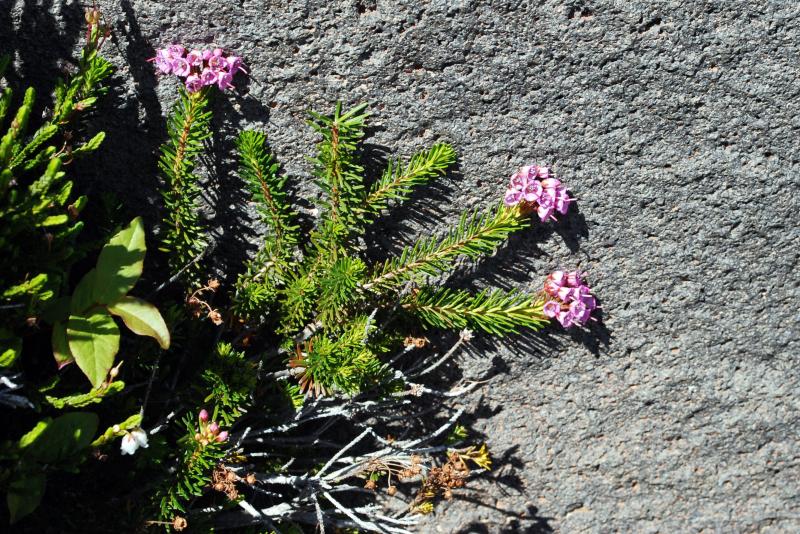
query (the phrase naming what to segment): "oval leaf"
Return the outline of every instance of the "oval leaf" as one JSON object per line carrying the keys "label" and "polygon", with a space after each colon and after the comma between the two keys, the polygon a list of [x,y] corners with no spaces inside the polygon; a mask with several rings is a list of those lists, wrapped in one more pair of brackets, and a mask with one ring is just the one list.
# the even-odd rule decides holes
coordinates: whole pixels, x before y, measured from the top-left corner
{"label": "oval leaf", "polygon": [[45,490],[45,475],[41,472],[21,475],[17,475],[20,477],[12,480],[8,487],[7,502],[10,515],[10,523],[14,523],[34,511],[39,505]]}
{"label": "oval leaf", "polygon": [[52,334],[52,347],[54,356],[59,369],[60,369],[74,361],[68,345],[66,330],[64,323],[59,321],[54,324]]}
{"label": "oval leaf", "polygon": [[117,302],[108,306],[109,311],[113,314],[119,316],[130,330],[139,335],[152,337],[158,342],[162,349],[168,349],[170,345],[170,335],[166,325],[160,313],[156,307],[145,301],[134,297],[126,296]]}
{"label": "oval leaf", "polygon": [[104,310],[99,310],[87,316],[70,316],[67,325],[67,337],[69,349],[77,364],[95,387],[103,383],[114,362],[114,358],[119,348],[119,329],[111,316]]}
{"label": "oval leaf", "polygon": [[141,275],[146,249],[144,228],[141,217],[136,217],[128,226],[113,236],[103,248],[99,256],[96,268],[96,276],[94,292],[94,301],[103,304],[109,304],[117,301],[131,290]]}
{"label": "oval leaf", "polygon": [[20,446],[24,458],[44,464],[53,464],[70,459],[76,454],[89,446],[97,430],[99,420],[96,414],[89,412],[73,412],[62,415],[54,420],[46,420],[37,424],[35,428],[20,439]]}
{"label": "oval leaf", "polygon": [[73,314],[80,314],[84,312],[94,305],[95,301],[93,294],[94,293],[96,269],[92,269],[84,275],[76,287],[70,300],[69,312]]}

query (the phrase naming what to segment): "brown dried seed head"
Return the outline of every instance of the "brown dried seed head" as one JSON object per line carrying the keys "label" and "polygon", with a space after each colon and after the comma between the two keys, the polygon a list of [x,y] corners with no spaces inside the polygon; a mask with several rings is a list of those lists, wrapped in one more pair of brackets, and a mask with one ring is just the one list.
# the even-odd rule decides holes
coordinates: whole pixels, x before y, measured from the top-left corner
{"label": "brown dried seed head", "polygon": [[256,476],[252,473],[251,473],[247,475],[245,479],[246,483],[250,485],[254,485],[257,481]]}
{"label": "brown dried seed head", "polygon": [[187,520],[180,516],[176,516],[172,523],[172,527],[177,531],[182,531],[187,528],[188,524]]}
{"label": "brown dried seed head", "polygon": [[221,286],[220,282],[216,279],[210,279],[208,282],[208,288],[212,290],[212,291],[216,291]]}
{"label": "brown dried seed head", "polygon": [[371,490],[375,490],[377,486],[376,482],[374,480],[368,479],[370,480],[367,480],[364,487],[367,489]]}
{"label": "brown dried seed head", "polygon": [[208,313],[208,316],[211,321],[216,325],[220,325],[223,323],[223,319],[221,314],[216,310],[212,310],[212,311]]}
{"label": "brown dried seed head", "polygon": [[396,494],[397,490],[396,486],[392,485],[387,488],[387,493],[389,496],[393,496]]}

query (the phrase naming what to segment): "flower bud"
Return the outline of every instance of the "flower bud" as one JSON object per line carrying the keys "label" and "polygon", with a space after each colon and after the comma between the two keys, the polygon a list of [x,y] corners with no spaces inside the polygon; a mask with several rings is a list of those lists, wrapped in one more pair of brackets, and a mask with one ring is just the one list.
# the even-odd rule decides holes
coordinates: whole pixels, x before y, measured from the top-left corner
{"label": "flower bud", "polygon": [[220,443],[227,441],[228,435],[229,435],[228,431],[221,431],[218,436],[217,434],[216,441]]}
{"label": "flower bud", "polygon": [[582,285],[582,280],[580,271],[572,271],[566,275],[566,280],[568,285],[572,287],[577,287]]}
{"label": "flower bud", "polygon": [[219,426],[216,422],[212,422],[212,423],[208,425],[208,431],[212,434],[217,434],[219,431]]}
{"label": "flower bud", "polygon": [[199,420],[204,423],[208,421],[209,419],[209,414],[207,410],[206,409],[202,409],[199,413]]}

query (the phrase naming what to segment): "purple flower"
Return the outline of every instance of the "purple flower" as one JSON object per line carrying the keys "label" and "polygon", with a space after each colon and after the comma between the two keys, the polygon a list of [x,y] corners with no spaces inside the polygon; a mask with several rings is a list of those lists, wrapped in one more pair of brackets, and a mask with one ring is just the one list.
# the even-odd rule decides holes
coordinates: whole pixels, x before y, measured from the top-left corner
{"label": "purple flower", "polygon": [[242,67],[242,59],[238,56],[229,56],[227,59],[227,70],[234,76],[239,70],[243,70]]}
{"label": "purple flower", "polygon": [[158,50],[157,55],[153,59],[154,63],[161,73],[166,74],[172,73],[173,66],[172,65],[172,60],[164,49]]}
{"label": "purple flower", "polygon": [[525,195],[525,200],[528,202],[538,202],[543,192],[543,189],[539,181],[533,180],[528,182],[524,189]]}
{"label": "purple flower", "polygon": [[566,274],[566,282],[568,286],[575,287],[582,286],[582,280],[581,275],[579,271],[573,271]]}
{"label": "purple flower", "polygon": [[185,81],[185,85],[186,89],[189,93],[196,93],[200,91],[203,87],[203,83],[199,75],[193,74],[187,77]]}
{"label": "purple flower", "polygon": [[216,84],[218,79],[218,72],[212,69],[207,68],[202,71],[200,78],[203,86],[208,86]]}
{"label": "purple flower", "polygon": [[564,303],[568,303],[575,299],[575,297],[579,296],[574,288],[564,286],[559,289],[556,294],[559,299]]}
{"label": "purple flower", "polygon": [[560,180],[559,180],[555,178],[544,178],[541,183],[544,188],[550,189],[554,189],[560,186],[561,184]]}
{"label": "purple flower", "polygon": [[537,167],[537,175],[539,179],[545,180],[549,178],[550,173],[549,168],[545,166],[540,166],[542,167]]}
{"label": "purple flower", "polygon": [[202,51],[202,57],[204,61],[208,61],[212,56],[213,54],[211,50],[207,49],[206,49]]}
{"label": "purple flower", "polygon": [[553,212],[553,208],[548,206],[539,205],[536,210],[541,222],[545,222],[552,217]]}
{"label": "purple flower", "polygon": [[574,319],[574,321],[580,324],[585,324],[589,319],[591,311],[584,303],[579,300],[575,300],[570,305],[570,312]]}
{"label": "purple flower", "polygon": [[563,328],[570,328],[574,323],[574,319],[570,311],[562,311],[558,314],[557,319]]}
{"label": "purple flower", "polygon": [[580,300],[590,311],[596,309],[597,306],[595,297],[590,294],[584,294],[580,296]]}
{"label": "purple flower", "polygon": [[[551,297],[544,305],[543,312],[546,317],[557,320],[565,329],[575,325],[585,325],[591,318],[592,311],[597,308],[595,298],[591,293],[591,289],[582,281],[583,275],[578,270],[569,272],[555,271],[548,276],[544,285],[544,293]],[[568,311],[563,309],[566,305],[570,307]]]}
{"label": "purple flower", "polygon": [[556,301],[551,301],[546,302],[543,307],[543,314],[547,317],[551,319],[556,318],[561,311],[561,305]]}
{"label": "purple flower", "polygon": [[527,183],[527,178],[518,172],[511,176],[510,180],[510,184],[509,188],[514,190],[521,191],[526,187]]}
{"label": "purple flower", "polygon": [[217,84],[219,89],[224,91],[229,88],[233,88],[233,85],[231,83],[233,76],[230,72],[225,71],[221,71],[218,73]]}
{"label": "purple flower", "polygon": [[168,46],[166,50],[167,50],[171,58],[175,59],[183,57],[186,51],[186,49],[182,45],[174,44]]}
{"label": "purple flower", "polygon": [[203,59],[202,55],[202,51],[198,50],[193,50],[187,54],[186,59],[188,63],[192,67],[202,67]]}
{"label": "purple flower", "polygon": [[183,58],[178,58],[173,60],[172,65],[172,70],[174,74],[180,77],[185,77],[189,75],[191,71],[191,68],[187,60]]}
{"label": "purple flower", "polygon": [[207,60],[208,67],[217,70],[224,70],[227,66],[227,61],[224,57],[217,55],[213,55]]}
{"label": "purple flower", "polygon": [[510,188],[506,192],[504,198],[504,202],[506,206],[513,206],[519,203],[523,199],[524,195],[523,192]]}

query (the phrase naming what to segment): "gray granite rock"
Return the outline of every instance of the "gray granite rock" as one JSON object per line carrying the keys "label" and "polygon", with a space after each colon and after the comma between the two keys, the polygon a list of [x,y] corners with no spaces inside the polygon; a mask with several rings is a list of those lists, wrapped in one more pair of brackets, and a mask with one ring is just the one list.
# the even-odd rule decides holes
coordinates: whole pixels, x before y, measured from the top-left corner
{"label": "gray granite rock", "polygon": [[[110,54],[118,68],[118,87],[100,124],[109,131],[109,147],[89,178],[113,180],[130,204],[144,206],[154,197],[154,151],[164,134],[163,117],[175,90],[169,83],[158,84],[145,59],[164,42],[216,43],[243,55],[252,73],[234,98],[217,102],[220,136],[213,167],[230,165],[230,134],[237,124],[264,126],[288,173],[303,180],[309,176],[305,158],[315,139],[304,124],[306,108],[327,110],[335,100],[373,102],[372,155],[404,154],[440,139],[452,141],[461,156],[458,171],[414,200],[433,197],[433,211],[409,211],[417,223],[408,226],[392,216],[381,221],[388,236],[379,243],[393,250],[405,239],[453,221],[463,207],[494,203],[513,167],[532,161],[551,163],[579,198],[578,211],[561,223],[528,232],[461,279],[504,286],[536,287],[546,272],[558,267],[583,268],[604,304],[604,324],[582,334],[550,333],[542,345],[525,336],[500,345],[481,344],[461,361],[465,373],[477,376],[494,360],[502,370],[487,387],[462,401],[473,413],[473,429],[486,435],[498,464],[492,478],[461,493],[470,500],[444,504],[423,532],[629,531],[634,532],[797,532],[800,528],[800,391],[798,383],[800,204],[800,56],[800,5],[791,0],[713,2],[693,0],[341,2],[119,0],[100,3],[115,29]],[[46,80],[73,46],[82,16],[77,2],[6,0],[0,14],[0,35],[11,34],[24,74]],[[231,252],[247,235],[233,222],[238,184],[223,172],[211,199],[222,253]]]}

